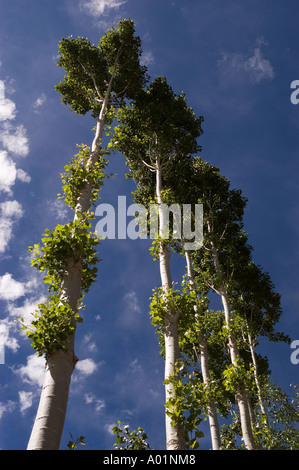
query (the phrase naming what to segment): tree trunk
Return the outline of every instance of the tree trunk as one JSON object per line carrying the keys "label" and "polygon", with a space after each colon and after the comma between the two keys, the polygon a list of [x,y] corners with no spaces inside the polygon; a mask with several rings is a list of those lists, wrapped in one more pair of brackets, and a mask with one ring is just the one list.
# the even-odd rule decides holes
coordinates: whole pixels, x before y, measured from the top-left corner
{"label": "tree trunk", "polygon": [[[221,445],[220,432],[217,411],[215,403],[210,397],[207,402],[207,411],[209,422],[211,436],[212,448],[214,450],[219,450]],[[201,368],[204,384],[209,388],[210,380],[210,376],[208,360],[208,353],[207,344],[204,336],[199,332],[198,337],[198,341],[200,353],[200,358]],[[189,250],[185,250],[185,254],[187,269],[187,273],[189,280],[190,291],[195,291],[195,285],[193,277],[193,272],[191,259]],[[196,305],[195,307],[195,315],[198,315]]]}
{"label": "tree trunk", "polygon": [[[252,430],[249,408],[247,391],[240,385],[235,395],[240,415],[241,426],[245,447],[249,450],[253,450],[257,448],[257,445],[254,438]],[[231,321],[231,313],[227,295],[227,289],[222,285],[216,290],[218,294],[220,294],[224,310],[225,322],[228,333],[228,346],[232,364],[236,366],[238,365],[239,353],[236,341],[231,331],[230,325]],[[212,241],[211,244],[211,251],[215,268],[218,275],[221,274],[221,270],[218,257],[218,253]],[[211,231],[210,224],[208,224],[208,230]]]}
{"label": "tree trunk", "polygon": [[[164,318],[164,324],[165,330],[164,334],[165,348],[165,372],[164,376],[165,380],[172,376],[175,372],[175,367],[180,359],[180,353],[178,333],[177,329],[179,313],[170,311],[165,313]],[[172,423],[171,419],[166,413],[165,417],[166,431],[166,446],[167,450],[186,450],[185,431],[181,425]],[[168,292],[172,287],[172,283],[170,265],[170,254],[168,246],[161,239],[160,243],[159,260],[161,281],[164,292]],[[162,237],[166,222],[164,212],[162,209],[163,202],[161,193],[162,189],[162,180],[160,160],[158,156],[156,166],[156,191],[159,215],[159,235]],[[165,385],[165,395],[166,401],[175,396],[174,386],[169,383]]]}
{"label": "tree trunk", "polygon": [[[69,339],[66,350],[60,350],[54,349],[46,358],[46,368],[43,387],[41,393],[39,405],[36,417],[28,444],[27,450],[58,450],[63,430],[67,407],[70,383],[73,370],[77,361],[74,348],[75,338],[74,332]],[[76,260],[71,256],[66,262],[66,267],[62,284],[61,299],[67,302],[74,312],[77,312],[79,302],[81,295],[82,265],[82,258]],[[92,145],[90,157],[87,165],[92,165],[98,160],[99,156],[98,146],[102,139],[104,128],[105,117],[112,80],[111,79],[101,110],[97,123],[95,135]],[[78,198],[74,216],[74,220],[87,213],[90,207],[93,187],[91,183],[86,182]]]}
{"label": "tree trunk", "polygon": [[256,358],[253,341],[251,334],[249,333],[249,329],[247,325],[248,333],[248,340],[251,353],[252,360],[254,367],[254,376],[257,389],[258,393],[258,398],[261,411],[265,419],[266,423],[267,425],[268,423],[267,413],[266,411],[263,400],[262,396],[262,392],[258,374],[258,370]]}
{"label": "tree trunk", "polygon": [[[245,446],[249,450],[254,450],[258,448],[253,435],[251,422],[250,409],[248,399],[248,395],[246,390],[241,384],[236,391],[236,399],[240,414],[240,418],[241,424],[242,434]],[[222,288],[221,293],[222,304],[223,304],[225,316],[226,327],[228,330],[229,339],[228,344],[232,365],[236,366],[238,365],[239,351],[234,337],[231,332],[230,326],[231,316],[229,303],[227,297],[227,293],[225,288]]]}

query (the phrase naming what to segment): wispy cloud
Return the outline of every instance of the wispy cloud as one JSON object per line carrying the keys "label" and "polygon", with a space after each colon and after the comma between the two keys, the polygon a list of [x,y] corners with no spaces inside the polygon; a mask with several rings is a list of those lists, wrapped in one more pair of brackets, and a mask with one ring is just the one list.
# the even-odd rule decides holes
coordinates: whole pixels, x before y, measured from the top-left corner
{"label": "wispy cloud", "polygon": [[85,402],[87,405],[91,405],[93,406],[96,413],[100,413],[104,410],[105,406],[105,404],[104,400],[98,398],[92,393],[86,393],[84,396]]}
{"label": "wispy cloud", "polygon": [[251,54],[237,53],[231,53],[229,52],[223,53],[222,57],[218,62],[218,66],[228,81],[244,79],[247,77],[253,82],[257,84],[265,80],[272,80],[275,76],[274,69],[269,60],[264,57],[262,50],[262,46],[267,44],[264,38],[258,38],[256,42],[256,46]]}
{"label": "wispy cloud", "polygon": [[140,324],[142,310],[136,293],[137,292],[131,291],[126,293],[123,297],[123,306],[121,314],[118,320],[122,326],[122,327],[130,329],[133,328],[137,328]]}
{"label": "wispy cloud", "polygon": [[[10,198],[13,194],[12,188],[18,180],[24,183],[30,182],[31,178],[24,170],[18,168],[12,157],[26,157],[29,152],[29,141],[27,137],[26,130],[23,125],[16,125],[12,123],[16,116],[16,106],[14,102],[9,99],[5,98],[6,86],[4,81],[0,79],[0,142],[3,146],[0,149],[0,191]],[[6,252],[13,234],[13,226],[23,215],[23,211],[21,205],[16,201],[10,200],[0,204],[0,253]]]}
{"label": "wispy cloud", "polygon": [[91,375],[98,369],[98,365],[93,359],[87,358],[88,359],[84,359],[77,362],[76,367],[76,371],[79,371],[82,375],[86,376]]}
{"label": "wispy cloud", "polygon": [[3,300],[13,301],[25,295],[25,288],[24,284],[19,282],[14,279],[10,273],[7,273],[2,276],[0,276],[0,299]]}
{"label": "wispy cloud", "polygon": [[65,220],[70,213],[70,211],[62,199],[56,199],[56,200],[48,202],[49,206],[49,211],[55,218],[60,220],[61,221]]}
{"label": "wispy cloud", "polygon": [[29,142],[26,133],[26,131],[23,125],[15,126],[14,128],[10,122],[3,123],[0,139],[2,143],[4,148],[10,152],[16,155],[24,157],[28,155],[29,151]]}
{"label": "wispy cloud", "polygon": [[16,167],[13,161],[8,157],[8,153],[4,150],[0,150],[0,165],[1,169],[0,176],[0,190],[9,194],[11,193],[11,188],[15,183],[17,172]]}
{"label": "wispy cloud", "polygon": [[17,403],[10,400],[8,402],[4,403],[0,402],[0,420],[3,416],[3,414],[9,412],[9,413],[14,411]]}
{"label": "wispy cloud", "polygon": [[45,359],[35,354],[31,354],[33,355],[28,356],[26,365],[23,365],[13,370],[23,381],[25,383],[32,385],[37,385],[40,387],[42,386],[45,372]]}
{"label": "wispy cloud", "polygon": [[81,3],[81,8],[85,9],[90,15],[95,17],[99,17],[113,9],[117,9],[118,8],[122,5],[126,3],[126,0],[82,0]]}
{"label": "wispy cloud", "polygon": [[22,414],[29,408],[32,406],[33,400],[33,396],[34,396],[33,392],[19,391],[19,396],[20,410]]}
{"label": "wispy cloud", "polygon": [[5,82],[2,80],[0,80],[0,121],[4,121],[14,119],[16,114],[16,106],[14,102],[7,98],[5,98]]}
{"label": "wispy cloud", "polygon": [[155,59],[151,51],[146,51],[145,53],[144,51],[141,57],[141,64],[147,66],[148,66],[152,65],[155,61]]}
{"label": "wispy cloud", "polygon": [[34,102],[32,106],[35,113],[38,114],[40,111],[43,105],[45,104],[46,100],[47,99],[45,94],[43,92]]}

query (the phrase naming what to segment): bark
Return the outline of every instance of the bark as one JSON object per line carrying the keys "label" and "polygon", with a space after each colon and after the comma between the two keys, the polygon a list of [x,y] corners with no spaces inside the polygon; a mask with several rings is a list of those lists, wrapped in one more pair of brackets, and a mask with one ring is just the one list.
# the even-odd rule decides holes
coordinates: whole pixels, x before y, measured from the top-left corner
{"label": "bark", "polygon": [[[210,397],[207,402],[207,411],[209,422],[211,436],[212,448],[214,450],[219,450],[221,445],[220,432],[217,411],[215,403]],[[204,384],[208,387],[210,383],[210,373],[209,368],[207,343],[203,335],[199,331],[198,336],[198,341],[200,353],[200,358],[201,368]],[[190,291],[195,291],[195,285],[193,277],[192,263],[189,251],[185,251],[185,255],[187,268],[187,273],[189,280]],[[197,309],[195,306],[195,315],[197,315]]]}
{"label": "bark", "polygon": [[248,331],[248,340],[251,353],[252,360],[254,367],[254,376],[258,394],[258,398],[261,411],[265,419],[266,423],[267,424],[268,424],[268,420],[266,408],[265,408],[262,396],[262,391],[258,374],[258,368],[257,364],[255,351],[254,346],[254,342],[252,337],[250,333]]}
{"label": "bark", "polygon": [[[239,409],[242,433],[243,438],[246,449],[251,450],[255,450],[258,448],[253,435],[252,428],[252,423],[250,413],[249,397],[246,390],[241,384],[236,391],[235,395],[237,403]],[[224,308],[226,327],[228,330],[229,337],[228,344],[232,365],[238,366],[239,353],[236,341],[232,333],[230,328],[231,316],[229,303],[227,297],[227,293],[225,287],[220,290],[222,302]]]}
{"label": "bark", "polygon": [[[180,351],[177,325],[179,316],[178,312],[165,312],[164,320],[165,362],[165,372],[164,376],[165,380],[172,376],[175,372],[175,367],[180,358]],[[171,419],[166,413],[165,417],[166,433],[166,446],[167,450],[186,450],[185,431],[182,425],[172,423]],[[164,292],[167,292],[172,286],[172,282],[170,266],[170,254],[168,246],[161,240],[160,245],[159,260],[161,281]],[[156,191],[159,214],[159,234],[162,236],[165,223],[164,216],[164,212],[160,209],[163,202],[161,194],[162,188],[162,180],[160,160],[158,156],[156,166]],[[166,401],[175,396],[174,386],[169,383],[165,385],[165,397]]]}
{"label": "bark", "polygon": [[[235,395],[237,404],[239,409],[242,433],[245,446],[248,450],[254,450],[258,448],[253,435],[250,414],[250,409],[248,401],[248,395],[246,390],[241,384],[235,393]],[[221,297],[224,310],[225,322],[228,333],[228,346],[232,365],[238,366],[239,353],[236,341],[231,331],[230,322],[231,324],[231,315],[230,306],[228,301],[227,290],[224,284],[215,290]],[[211,241],[211,250],[213,261],[217,274],[221,273],[220,265],[216,248]],[[208,222],[208,230],[211,231],[210,225]]]}
{"label": "bark", "polygon": [[61,351],[57,350],[52,353],[47,360],[46,367],[45,377],[38,409],[34,424],[28,445],[27,450],[58,450],[60,445],[61,436],[63,431],[68,399],[69,389],[72,374],[76,361],[73,351],[70,349],[67,351]]}
{"label": "bark", "polygon": [[[69,390],[72,374],[77,360],[74,347],[75,343],[75,333],[69,339],[66,350],[58,350],[54,349],[46,358],[46,370],[37,413],[36,417],[28,444],[27,450],[58,450],[59,448],[67,409]],[[76,259],[73,256],[66,260],[66,267],[64,276],[62,283],[61,299],[67,301],[72,310],[76,313],[81,295],[82,263],[82,258]],[[103,136],[105,117],[113,76],[112,74],[97,122],[95,134],[92,144],[90,157],[87,165],[92,165],[99,159],[99,145]],[[90,182],[86,182],[78,198],[74,217],[74,221],[82,215],[86,214],[90,207],[92,195],[93,187]]]}
{"label": "bark", "polygon": [[[55,349],[46,357],[46,370],[37,413],[36,417],[28,444],[27,450],[58,450],[63,430],[67,407],[70,383],[73,370],[77,361],[74,350],[75,340],[74,332],[69,338],[67,346],[65,350],[59,350]],[[78,302],[80,298],[81,286],[82,259],[76,262],[72,259],[69,259],[62,288],[62,295],[64,299],[68,299],[68,302],[73,311],[77,311]]]}

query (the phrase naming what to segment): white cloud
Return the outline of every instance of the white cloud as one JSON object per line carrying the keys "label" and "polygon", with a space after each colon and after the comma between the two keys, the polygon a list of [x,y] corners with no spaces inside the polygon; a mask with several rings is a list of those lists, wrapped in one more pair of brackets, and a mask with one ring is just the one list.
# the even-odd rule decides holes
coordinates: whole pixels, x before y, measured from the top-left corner
{"label": "white cloud", "polygon": [[119,8],[122,4],[126,3],[126,0],[89,0],[87,1],[83,1],[81,2],[81,6],[87,10],[88,10],[89,14],[92,16],[98,17],[102,15],[108,10],[114,9],[115,8]]}
{"label": "white cloud", "polygon": [[92,335],[93,334],[89,333],[85,335],[83,339],[82,344],[84,348],[85,349],[90,352],[95,352],[97,351],[97,347],[96,342],[92,340]]}
{"label": "white cloud", "polygon": [[22,217],[23,214],[22,205],[15,200],[10,200],[0,204],[0,253],[4,253],[7,248],[13,234],[13,225],[18,219]]}
{"label": "white cloud", "polygon": [[154,57],[151,51],[146,51],[148,52],[143,52],[142,56],[141,57],[141,64],[147,66],[152,65],[155,61]]}
{"label": "white cloud", "polygon": [[4,81],[0,80],[0,121],[4,121],[13,119],[15,118],[16,110],[16,106],[14,102],[6,98],[5,97],[5,85]]}
{"label": "white cloud", "polygon": [[33,108],[35,113],[37,113],[39,112],[41,107],[45,104],[46,100],[46,96],[43,92],[40,97],[37,98],[33,104]]}
{"label": "white cloud", "polygon": [[78,361],[76,365],[76,370],[80,372],[81,374],[86,375],[90,375],[94,373],[97,370],[98,366],[92,359],[86,358],[88,359],[80,360]]}
{"label": "white cloud", "polygon": [[[248,78],[254,82],[259,83],[264,80],[272,80],[275,75],[274,70],[269,60],[265,59],[262,52],[261,47],[256,47],[254,50],[252,55],[248,55],[241,53],[224,53],[221,60],[218,61],[218,66],[222,73],[222,78],[231,83]],[[260,39],[256,40],[260,46],[266,44]]]}
{"label": "white cloud", "polygon": [[16,179],[17,172],[16,167],[13,161],[10,160],[6,151],[2,150],[0,150],[0,166],[1,170],[0,175],[0,191],[7,192],[5,193],[11,194],[11,188],[14,184]]}
{"label": "white cloud", "polygon": [[1,127],[3,127],[2,131],[0,135],[0,139],[5,149],[19,156],[24,157],[28,155],[29,151],[29,144],[28,139],[26,135],[26,131],[23,125],[20,125],[14,128],[10,123],[6,123]]}
{"label": "white cloud", "polygon": [[12,236],[13,222],[11,221],[13,220],[0,218],[0,253],[4,253],[6,250],[8,246]]}
{"label": "white cloud", "polygon": [[13,325],[12,324],[8,319],[6,319],[0,321],[0,343],[11,350],[12,352],[16,352],[19,348],[19,346],[18,342],[15,337],[10,336],[10,330]]}
{"label": "white cloud", "polygon": [[137,296],[137,294],[133,291],[132,291],[125,294],[124,299],[125,303],[127,304],[127,308],[133,311],[134,312],[141,313],[141,310]]}
{"label": "white cloud", "polygon": [[19,395],[20,409],[21,413],[24,413],[24,411],[32,406],[33,398],[33,392],[19,391]]}
{"label": "white cloud", "polygon": [[94,406],[96,413],[100,413],[105,408],[105,404],[104,400],[96,398],[97,397],[93,394],[91,393],[87,393],[84,395],[85,403],[88,405],[94,405]]}
{"label": "white cloud", "polygon": [[4,403],[0,402],[0,419],[2,418],[4,413],[7,412],[13,412],[16,406],[16,402],[9,400],[8,402]]}
{"label": "white cloud", "polygon": [[3,217],[18,218],[22,217],[23,213],[22,207],[20,203],[18,201],[14,200],[10,200],[0,204],[0,210],[1,214]]}
{"label": "white cloud", "polygon": [[25,295],[25,289],[24,284],[21,283],[13,279],[11,273],[7,273],[2,276],[0,276],[0,299],[5,300],[15,300]]}
{"label": "white cloud", "polygon": [[69,213],[69,209],[66,205],[62,199],[57,199],[53,202],[48,202],[50,209],[50,213],[58,219],[66,219],[66,218]]}
{"label": "white cloud", "polygon": [[255,82],[259,83],[262,80],[270,80],[274,78],[274,71],[272,66],[270,62],[266,59],[263,56],[260,48],[256,47],[254,51],[254,54],[248,58],[244,65],[245,68],[249,73]]}
{"label": "white cloud", "polygon": [[130,291],[123,296],[123,307],[118,321],[122,327],[131,329],[132,328],[139,328],[140,324],[142,309],[141,309],[137,295],[134,291]]}
{"label": "white cloud", "polygon": [[25,171],[21,169],[17,169],[17,173],[16,175],[17,179],[24,183],[29,183],[31,181],[31,177]]}
{"label": "white cloud", "polygon": [[19,368],[14,370],[15,373],[20,376],[24,383],[28,383],[31,385],[37,385],[41,387],[43,383],[45,372],[45,362],[44,358],[34,354],[27,357],[27,364],[19,367]]}

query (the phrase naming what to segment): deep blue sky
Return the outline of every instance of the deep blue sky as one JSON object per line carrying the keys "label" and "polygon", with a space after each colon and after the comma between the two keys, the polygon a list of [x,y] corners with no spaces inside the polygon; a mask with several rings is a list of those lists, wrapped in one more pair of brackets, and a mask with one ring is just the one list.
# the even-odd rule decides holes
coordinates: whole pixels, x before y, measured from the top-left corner
{"label": "deep blue sky", "polygon": [[[14,320],[16,315],[28,316],[45,293],[41,280],[30,266],[27,247],[38,242],[45,229],[67,221],[70,214],[55,200],[61,186],[59,174],[76,151],[76,143],[91,144],[93,123],[90,118],[73,115],[61,102],[53,86],[62,79],[63,71],[56,66],[59,40],[69,35],[86,37],[94,43],[120,18],[133,18],[142,41],[143,60],[148,66],[151,78],[164,74],[176,93],[184,91],[196,114],[204,116],[204,133],[200,140],[203,158],[219,167],[234,188],[241,189],[248,200],[245,217],[245,227],[254,250],[254,260],[269,272],[277,290],[282,296],[283,315],[278,328],[299,341],[298,310],[298,251],[299,247],[298,164],[299,106],[290,103],[291,81],[299,79],[298,38],[299,4],[293,0],[184,0],[0,0],[0,255],[0,336],[5,339],[5,364],[0,366],[0,449],[26,449],[38,402],[43,371],[43,359],[37,358],[28,341],[17,329]],[[119,420],[133,428],[143,426],[148,434],[151,446],[156,449],[165,449],[164,421],[163,361],[160,357],[157,339],[148,314],[148,300],[153,288],[160,284],[158,264],[150,258],[147,241],[111,240],[101,244],[98,280],[88,295],[84,322],[77,330],[76,352],[80,360],[74,373],[66,422],[61,448],[66,448],[70,432],[75,436],[84,435],[90,449],[111,449],[114,441],[110,428]],[[290,383],[298,383],[299,366],[291,363],[289,345],[263,343],[263,352],[268,355],[273,377],[287,391]],[[125,168],[122,156],[111,156],[110,169],[118,175],[112,180],[107,181],[101,194],[102,202],[117,202],[117,195],[128,195],[128,205],[134,185],[124,178]],[[174,259],[174,279],[180,281],[183,265]],[[200,448],[209,448],[208,433]]]}

